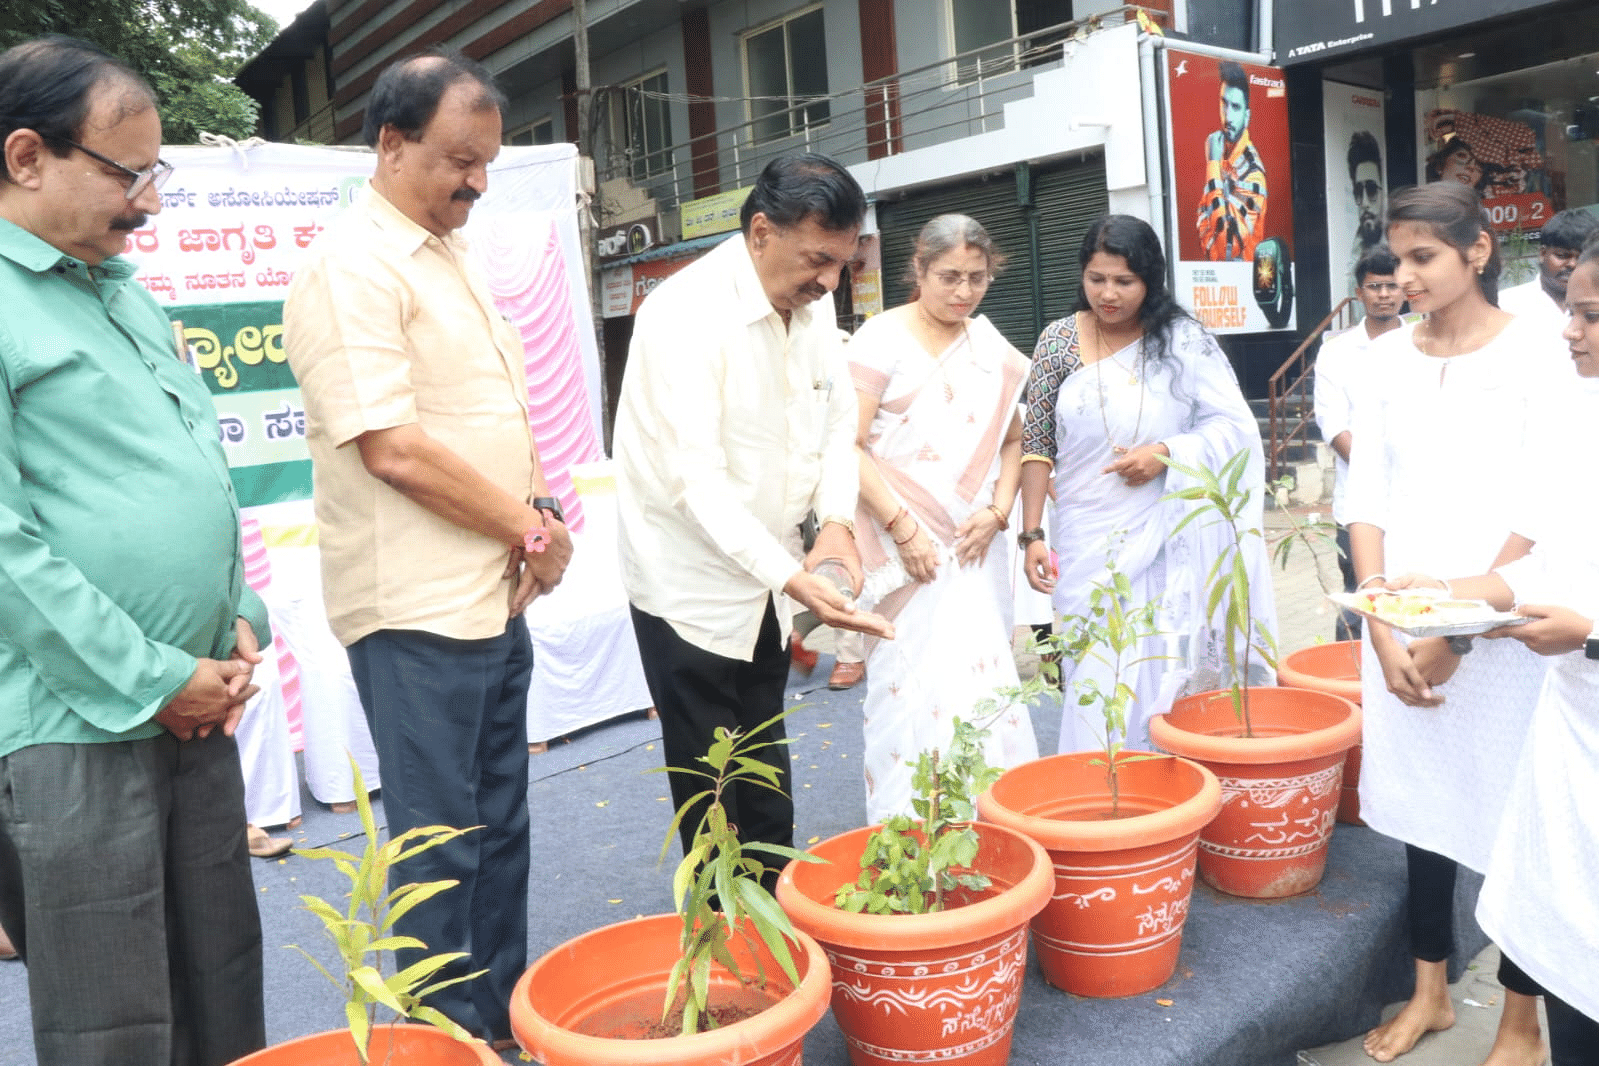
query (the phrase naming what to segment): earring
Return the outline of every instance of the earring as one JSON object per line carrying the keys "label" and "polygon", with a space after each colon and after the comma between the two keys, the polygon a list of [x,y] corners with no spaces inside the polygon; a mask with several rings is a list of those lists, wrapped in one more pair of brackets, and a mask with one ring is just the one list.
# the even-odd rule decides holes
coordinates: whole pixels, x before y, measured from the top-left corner
{"label": "earring", "polygon": [[1479,277],[1483,275],[1485,268],[1485,264],[1479,263],[1476,267],[1476,272]]}

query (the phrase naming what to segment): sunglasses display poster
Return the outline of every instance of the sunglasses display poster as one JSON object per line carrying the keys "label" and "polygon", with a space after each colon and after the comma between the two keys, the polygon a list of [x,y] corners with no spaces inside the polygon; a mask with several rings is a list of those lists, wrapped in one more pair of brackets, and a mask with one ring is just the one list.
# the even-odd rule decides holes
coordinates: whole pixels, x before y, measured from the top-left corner
{"label": "sunglasses display poster", "polygon": [[1355,293],[1354,266],[1361,254],[1384,242],[1384,221],[1389,184],[1384,136],[1384,107],[1382,90],[1324,80],[1323,84],[1326,193],[1327,206],[1330,306]]}
{"label": "sunglasses display poster", "polygon": [[1286,79],[1281,69],[1194,53],[1168,45],[1163,68],[1170,139],[1167,181],[1175,297],[1214,333],[1222,334],[1294,329],[1295,321],[1293,238]]}
{"label": "sunglasses display poster", "polygon": [[[285,354],[281,305],[305,249],[360,196],[375,163],[369,151],[270,144],[247,148],[170,147],[164,155],[177,168],[161,191],[163,207],[128,237],[125,254],[138,265],[137,278],[173,320],[175,337],[213,398],[239,504],[281,541],[310,537],[311,462],[307,448],[305,406]],[[582,510],[566,468],[601,457],[598,411],[599,367],[589,316],[576,216],[575,147],[558,145],[506,148],[489,170],[488,189],[462,232],[488,279],[499,311],[521,332],[527,357],[530,419],[547,475],[575,525]]]}

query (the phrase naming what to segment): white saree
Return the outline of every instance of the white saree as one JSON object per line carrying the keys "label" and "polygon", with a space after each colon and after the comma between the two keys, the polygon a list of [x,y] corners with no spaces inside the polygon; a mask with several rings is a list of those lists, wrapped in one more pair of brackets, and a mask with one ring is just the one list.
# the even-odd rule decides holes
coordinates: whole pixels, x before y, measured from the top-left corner
{"label": "white saree", "polygon": [[895,640],[867,640],[867,690],[864,727],[868,822],[876,823],[898,813],[911,813],[911,775],[918,753],[948,745],[955,717],[988,725],[990,733],[985,752],[991,764],[1008,768],[1038,757],[1027,707],[1006,705],[989,718],[975,717],[974,708],[1001,688],[1018,684],[1012,649],[1011,560],[1008,537],[996,534],[984,562],[961,567],[954,556],[955,532],[970,516],[990,505],[1000,468],[1000,448],[1027,375],[1027,362],[984,317],[974,318],[961,338],[937,359],[930,358],[893,316],[878,316],[861,327],[847,347],[856,388],[879,402],[868,437],[869,453],[888,487],[928,533],[941,558],[935,581],[922,585],[907,577],[892,537],[862,509],[855,524],[866,576],[862,604],[894,620]]}
{"label": "white saree", "polygon": [[[1252,494],[1243,526],[1262,530],[1263,454],[1258,428],[1225,355],[1199,323],[1179,318],[1167,330],[1168,358],[1141,364],[1137,342],[1103,360],[1067,372],[1054,401],[1054,545],[1060,564],[1053,602],[1057,618],[1086,615],[1093,585],[1106,581],[1108,559],[1131,582],[1131,608],[1154,601],[1158,634],[1142,641],[1134,657],[1145,659],[1121,678],[1135,693],[1127,717],[1127,747],[1148,750],[1147,719],[1168,710],[1176,696],[1223,687],[1231,682],[1231,670],[1224,661],[1224,629],[1205,614],[1205,580],[1228,540],[1219,522],[1197,518],[1173,538],[1172,532],[1195,504],[1162,499],[1192,483],[1174,468],[1136,488],[1104,470],[1119,457],[1114,449],[1163,442],[1177,463],[1216,471],[1241,450],[1250,453],[1242,484]],[[1065,689],[1059,751],[1070,752],[1103,748],[1106,729],[1095,708],[1081,708],[1074,696],[1078,684],[1092,678],[1101,691],[1111,691],[1110,667],[1090,657],[1080,664],[1063,663]],[[1251,614],[1257,630],[1276,631],[1267,548],[1258,535],[1244,541],[1244,561],[1251,585]],[[1068,316],[1045,331],[1059,357],[1077,356],[1076,318]],[[1249,684],[1273,684],[1271,668],[1256,654],[1249,665]],[[1041,399],[1029,390],[1030,410]]]}

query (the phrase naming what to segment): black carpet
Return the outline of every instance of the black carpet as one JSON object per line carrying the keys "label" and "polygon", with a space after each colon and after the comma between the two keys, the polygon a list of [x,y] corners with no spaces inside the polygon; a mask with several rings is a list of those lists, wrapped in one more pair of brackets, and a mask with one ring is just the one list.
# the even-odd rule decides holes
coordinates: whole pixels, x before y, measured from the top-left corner
{"label": "black carpet", "polygon": [[[1032,962],[1024,989],[1011,1063],[1090,1066],[1294,1066],[1297,1050],[1349,1037],[1376,1023],[1382,1005],[1407,995],[1412,974],[1401,918],[1406,872],[1402,846],[1367,829],[1339,826],[1333,840],[1327,874],[1317,891],[1296,899],[1266,903],[1235,900],[1200,886],[1195,892],[1177,973],[1161,990],[1122,1000],[1088,1000],[1049,988]],[[647,772],[662,765],[657,724],[636,714],[558,741],[532,760],[530,795],[534,860],[530,910],[530,959],[595,926],[670,909],[669,877],[679,853],[675,841],[663,865],[656,865],[670,817],[665,776]],[[289,944],[300,944],[325,962],[331,957],[318,921],[301,909],[300,893],[323,895],[339,906],[340,879],[330,864],[291,858],[254,864],[265,934],[268,1037],[275,1041],[342,1025],[342,1002],[332,986]],[[798,709],[790,719],[799,841],[821,839],[864,824],[860,714],[864,688],[833,694],[822,683],[831,662],[824,658],[812,680],[791,679],[790,699]],[[0,1066],[32,1066],[25,971],[19,963],[3,963],[0,971]],[[360,848],[358,817],[333,814],[306,795],[299,843]],[[1457,898],[1459,952],[1450,977],[1486,943],[1469,915],[1481,879],[1465,875]],[[842,1036],[829,1016],[806,1039],[809,1066],[844,1066],[847,1057]],[[1040,751],[1053,752],[1060,722],[1058,704],[1034,710]]]}

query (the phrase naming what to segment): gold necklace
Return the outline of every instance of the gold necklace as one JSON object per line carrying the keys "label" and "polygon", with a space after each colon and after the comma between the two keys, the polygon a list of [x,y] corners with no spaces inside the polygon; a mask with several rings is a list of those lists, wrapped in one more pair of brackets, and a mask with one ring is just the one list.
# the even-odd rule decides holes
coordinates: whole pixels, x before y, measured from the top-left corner
{"label": "gold necklace", "polygon": [[916,307],[919,315],[930,337],[937,343],[942,343],[944,347],[944,354],[936,356],[938,367],[943,383],[943,390],[946,402],[952,403],[955,397],[954,390],[948,376],[946,356],[951,345],[955,344],[958,337],[964,337],[967,333],[967,322],[964,318],[960,320],[958,333],[949,333],[947,337],[940,335],[939,326],[928,313],[921,302],[917,300]]}
{"label": "gold necklace", "polygon": [[[1090,317],[1094,327],[1097,344],[1100,350],[1100,357],[1094,361],[1100,414],[1106,441],[1111,447],[1113,454],[1118,457],[1127,455],[1129,447],[1117,445],[1112,438],[1106,412],[1105,394],[1101,364],[1111,357],[1098,317],[1090,312]],[[1144,361],[1144,336],[1140,332],[1138,359],[1135,370],[1130,372],[1128,385],[1139,385],[1139,401],[1132,438],[1136,444],[1140,432],[1146,388],[1143,381]]]}

